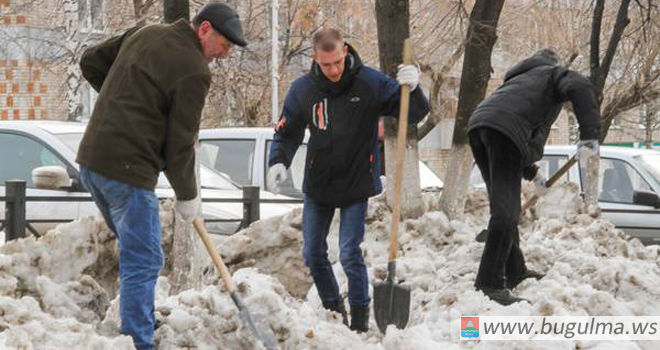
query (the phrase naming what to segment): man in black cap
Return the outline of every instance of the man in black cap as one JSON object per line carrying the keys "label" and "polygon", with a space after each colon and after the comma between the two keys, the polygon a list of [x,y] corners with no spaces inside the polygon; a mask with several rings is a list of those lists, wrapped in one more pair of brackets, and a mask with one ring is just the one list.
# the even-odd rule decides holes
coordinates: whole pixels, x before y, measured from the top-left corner
{"label": "man in black cap", "polygon": [[203,7],[193,20],[192,26],[183,19],[171,24],[160,24],[133,28],[121,35],[89,48],[85,51],[81,60],[81,68],[84,76],[99,94],[97,102],[78,152],[77,161],[80,165],[80,181],[89,191],[109,227],[117,236],[119,247],[120,300],[121,333],[131,336],[137,349],[154,349],[153,335],[155,327],[154,306],[154,289],[163,260],[157,198],[154,191],[159,173],[164,171],[175,193],[177,201],[175,207],[178,217],[190,223],[200,208],[201,203],[195,177],[195,146],[202,111],[211,80],[208,64],[212,59],[227,57],[233,45],[246,46],[238,15],[225,3],[213,2]]}

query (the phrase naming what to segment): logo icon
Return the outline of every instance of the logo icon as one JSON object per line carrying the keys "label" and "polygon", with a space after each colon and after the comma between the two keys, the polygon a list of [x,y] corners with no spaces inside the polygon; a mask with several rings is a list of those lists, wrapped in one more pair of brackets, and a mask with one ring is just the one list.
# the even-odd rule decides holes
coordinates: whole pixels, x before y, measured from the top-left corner
{"label": "logo icon", "polygon": [[356,96],[355,96],[351,98],[350,101],[351,102],[355,103],[360,101],[360,97]]}
{"label": "logo icon", "polygon": [[313,105],[313,116],[312,121],[314,126],[321,130],[327,130],[328,125],[329,123],[329,119],[327,109],[328,102],[326,97],[323,100],[318,102]]}
{"label": "logo icon", "polygon": [[461,338],[479,338],[479,317],[461,317]]}

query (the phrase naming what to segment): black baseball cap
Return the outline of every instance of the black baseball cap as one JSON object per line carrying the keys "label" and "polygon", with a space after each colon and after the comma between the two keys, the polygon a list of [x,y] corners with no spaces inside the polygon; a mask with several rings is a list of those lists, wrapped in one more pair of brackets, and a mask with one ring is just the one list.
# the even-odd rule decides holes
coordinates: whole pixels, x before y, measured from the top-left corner
{"label": "black baseball cap", "polygon": [[227,4],[223,2],[210,2],[202,7],[193,19],[193,23],[197,25],[201,24],[204,21],[209,21],[213,28],[233,43],[240,46],[244,47],[248,44],[245,39],[239,17],[235,10]]}

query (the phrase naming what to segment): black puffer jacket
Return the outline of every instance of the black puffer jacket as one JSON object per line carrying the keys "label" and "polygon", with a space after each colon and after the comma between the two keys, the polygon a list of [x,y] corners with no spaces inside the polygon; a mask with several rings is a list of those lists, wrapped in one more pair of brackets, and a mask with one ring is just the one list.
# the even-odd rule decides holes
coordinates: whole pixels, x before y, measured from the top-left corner
{"label": "black puffer jacket", "polygon": [[534,55],[520,62],[508,71],[503,84],[476,108],[469,120],[469,130],[481,127],[493,128],[503,133],[511,139],[520,150],[522,166],[527,166],[540,159],[551,127],[557,118],[564,102],[571,101],[579,124],[580,140],[598,139],[600,130],[600,117],[597,99],[592,85],[588,79],[576,72],[557,65],[548,57],[541,55]]}

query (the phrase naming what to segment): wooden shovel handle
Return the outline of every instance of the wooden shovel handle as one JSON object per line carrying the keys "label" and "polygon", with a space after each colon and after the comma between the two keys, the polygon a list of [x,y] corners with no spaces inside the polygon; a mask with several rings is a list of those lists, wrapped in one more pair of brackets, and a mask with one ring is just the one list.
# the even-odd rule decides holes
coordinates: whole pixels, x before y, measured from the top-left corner
{"label": "wooden shovel handle", "polygon": [[208,252],[220,275],[228,289],[228,293],[232,293],[236,291],[236,286],[227,268],[222,259],[216,250],[205,227],[203,222],[199,217],[195,217],[193,224],[199,236],[203,242]]}
{"label": "wooden shovel handle", "polygon": [[[575,155],[569,159],[564,165],[553,174],[551,178],[546,181],[545,187],[550,187],[556,183],[577,161],[577,159]],[[521,214],[524,214],[526,210],[532,206],[538,201],[539,197],[538,195],[534,194],[525,204],[521,210]]]}
{"label": "wooden shovel handle", "polygon": [[[395,261],[397,257],[398,245],[398,235],[400,216],[400,205],[402,181],[407,131],[408,125],[408,116],[410,96],[410,85],[401,85],[401,93],[399,117],[397,143],[397,154],[394,181],[394,190],[392,202],[392,211],[391,230],[389,254],[389,261]],[[403,64],[411,64],[411,56],[412,46],[411,41],[409,38],[404,41],[403,56]]]}

